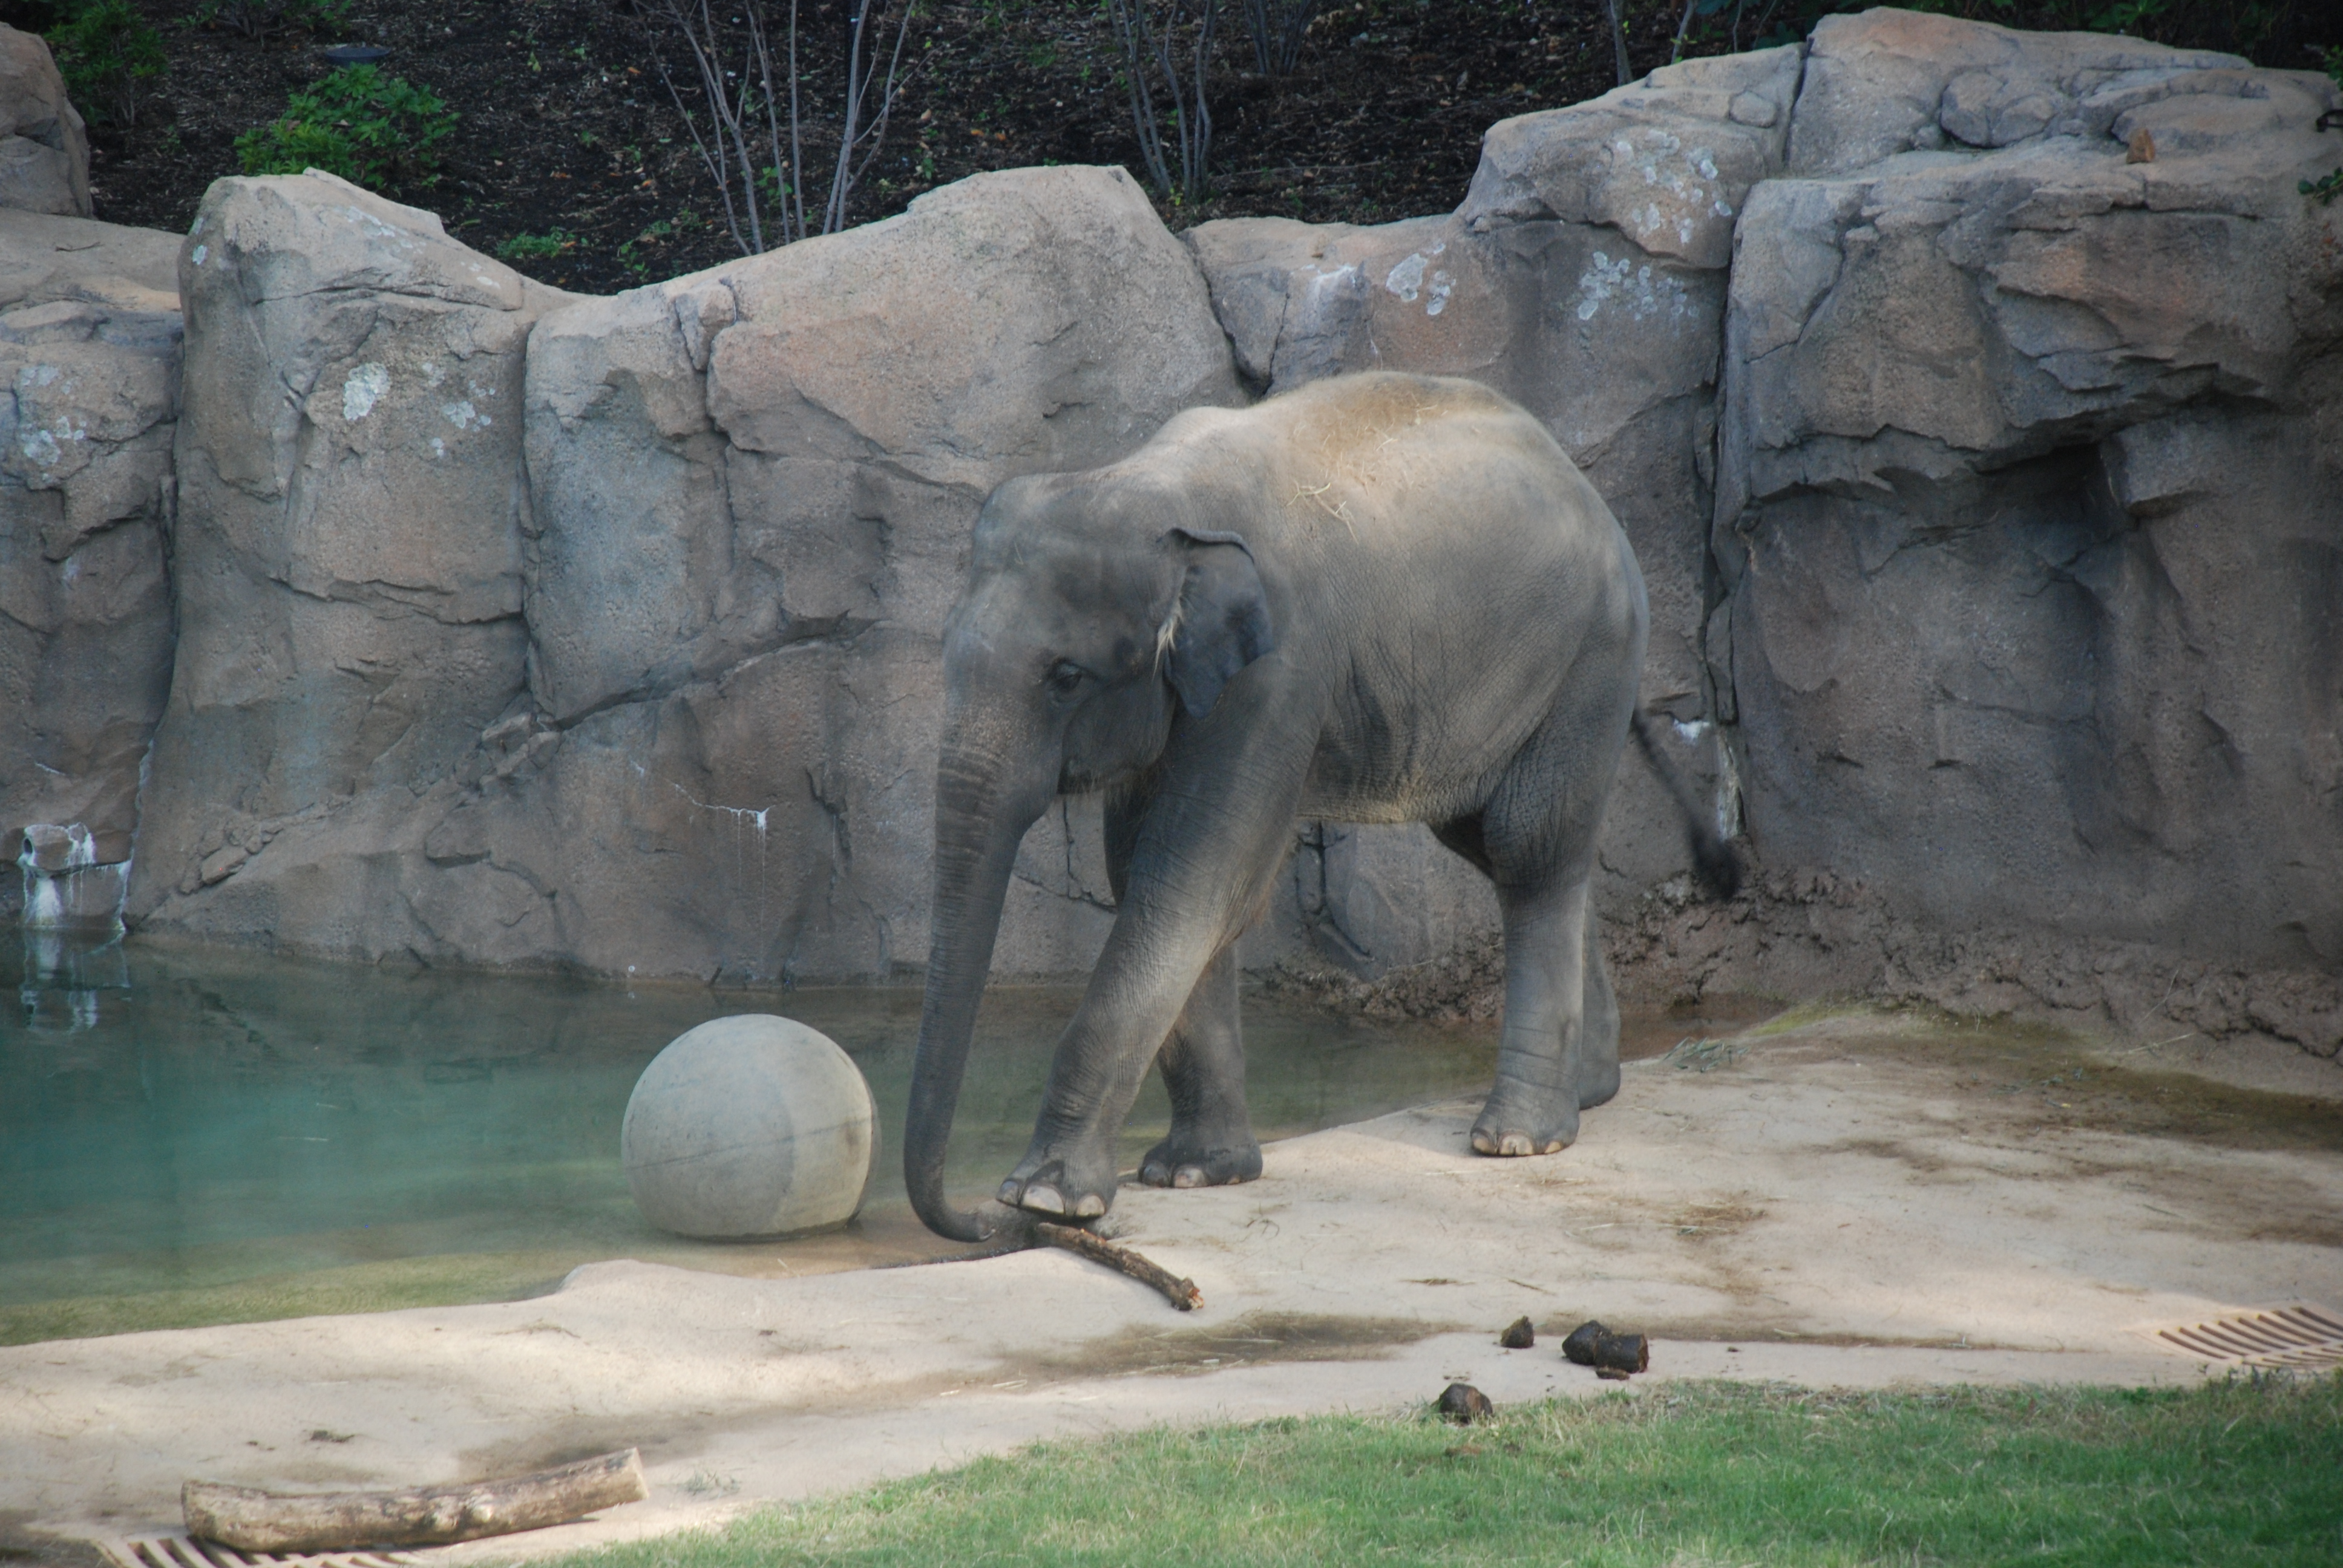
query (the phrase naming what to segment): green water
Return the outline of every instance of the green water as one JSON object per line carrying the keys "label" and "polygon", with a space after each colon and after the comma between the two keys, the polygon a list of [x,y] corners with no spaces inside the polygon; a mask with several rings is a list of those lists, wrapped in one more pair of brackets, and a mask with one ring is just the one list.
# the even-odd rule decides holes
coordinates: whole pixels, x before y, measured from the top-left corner
{"label": "green water", "polygon": [[[239,952],[139,944],[80,956],[19,954],[10,940],[0,961],[0,1344],[140,1329],[526,1296],[549,1289],[578,1263],[623,1256],[737,1273],[779,1275],[912,1260],[954,1251],[920,1229],[903,1199],[898,1145],[920,1000],[916,989],[729,990],[422,971],[406,974]],[[618,1124],[637,1075],[668,1040],[707,1018],[743,1012],[784,1012],[837,1039],[868,1075],[880,1109],[883,1148],[863,1214],[845,1231],[785,1241],[699,1243],[651,1230],[635,1211],[618,1158]],[[1262,1137],[1287,1136],[1486,1085],[1494,1050],[1489,1031],[1398,1028],[1248,1000],[1249,1098]],[[1020,987],[987,997],[950,1151],[950,1189],[964,1202],[990,1191],[1025,1148],[1056,1038],[1079,992]],[[1123,1139],[1126,1169],[1169,1122],[1160,1081],[1151,1079]]]}

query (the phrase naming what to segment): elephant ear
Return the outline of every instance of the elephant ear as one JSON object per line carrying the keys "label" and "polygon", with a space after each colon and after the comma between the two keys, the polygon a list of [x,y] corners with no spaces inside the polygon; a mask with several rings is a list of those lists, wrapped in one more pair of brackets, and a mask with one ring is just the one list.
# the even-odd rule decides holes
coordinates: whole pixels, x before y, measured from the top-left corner
{"label": "elephant ear", "polygon": [[1262,581],[1248,545],[1235,533],[1174,528],[1171,536],[1182,544],[1188,565],[1172,627],[1164,671],[1189,714],[1199,719],[1210,712],[1226,683],[1248,664],[1275,650],[1277,643]]}

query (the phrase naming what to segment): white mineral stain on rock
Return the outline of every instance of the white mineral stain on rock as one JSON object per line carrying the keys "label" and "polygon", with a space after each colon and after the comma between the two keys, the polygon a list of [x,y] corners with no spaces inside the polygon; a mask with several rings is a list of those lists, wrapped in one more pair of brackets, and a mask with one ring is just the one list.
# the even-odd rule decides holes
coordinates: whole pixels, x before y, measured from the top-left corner
{"label": "white mineral stain on rock", "polygon": [[470,429],[476,426],[482,428],[488,427],[492,423],[491,417],[478,411],[469,400],[462,400],[444,406],[442,411],[446,417],[460,430]]}
{"label": "white mineral stain on rock", "polygon": [[1383,284],[1386,289],[1405,302],[1413,303],[1419,297],[1428,264],[1427,258],[1420,253],[1411,255],[1390,270]]}
{"label": "white mineral stain on rock", "polygon": [[1454,276],[1446,271],[1431,269],[1431,261],[1445,252],[1445,241],[1433,245],[1428,252],[1413,253],[1392,267],[1385,276],[1384,287],[1405,303],[1414,303],[1421,297],[1429,297],[1426,306],[1427,316],[1439,316],[1453,291]]}
{"label": "white mineral stain on rock", "polygon": [[434,437],[430,441],[429,445],[435,458],[444,459],[447,455],[446,444],[443,438]]}
{"label": "white mineral stain on rock", "polygon": [[445,378],[445,370],[435,361],[426,361],[422,367],[422,374],[427,387],[435,389],[441,386]]}
{"label": "white mineral stain on rock", "polygon": [[1579,297],[1574,314],[1582,321],[1592,320],[1606,303],[1615,299],[1630,317],[1641,320],[1664,315],[1679,324],[1692,313],[1692,306],[1682,281],[1664,273],[1655,276],[1650,263],[1636,267],[1631,258],[1624,256],[1613,261],[1604,252],[1595,251],[1578,282]]}
{"label": "white mineral stain on rock", "polygon": [[367,363],[357,367],[346,379],[343,394],[343,413],[346,420],[354,422],[367,417],[378,400],[388,391],[389,379],[387,367],[379,363]]}
{"label": "white mineral stain on rock", "polygon": [[201,266],[206,259],[208,252],[207,246],[199,244],[195,248],[191,256],[192,265]]}

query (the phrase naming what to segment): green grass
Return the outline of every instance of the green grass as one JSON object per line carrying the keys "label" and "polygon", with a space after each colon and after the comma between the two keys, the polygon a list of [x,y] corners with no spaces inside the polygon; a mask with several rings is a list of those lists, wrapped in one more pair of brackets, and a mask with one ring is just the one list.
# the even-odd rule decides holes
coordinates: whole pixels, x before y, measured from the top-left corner
{"label": "green grass", "polygon": [[2024,1389],[1836,1393],[1726,1383],[1681,1384],[1502,1412],[1498,1422],[1464,1431],[1420,1418],[1328,1417],[1049,1443],[952,1472],[744,1518],[723,1531],[656,1540],[562,1560],[574,1568],[698,1568],[755,1563],[1573,1563],[1595,1568],[1922,1563],[2328,1565],[2343,1560],[2343,1377],[2213,1380],[2188,1390]]}

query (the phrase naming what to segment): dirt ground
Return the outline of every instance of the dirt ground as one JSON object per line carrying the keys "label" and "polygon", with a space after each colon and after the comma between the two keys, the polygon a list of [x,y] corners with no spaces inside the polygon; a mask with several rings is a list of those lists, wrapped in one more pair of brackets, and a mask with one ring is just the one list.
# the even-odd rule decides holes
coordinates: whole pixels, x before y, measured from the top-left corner
{"label": "dirt ground", "polygon": [[[1628,1068],[1624,1091],[1564,1156],[1493,1161],[1465,1150],[1473,1103],[1459,1100],[1272,1145],[1260,1183],[1191,1193],[1126,1188],[1111,1221],[1121,1239],[1202,1287],[1204,1310],[1183,1317],[1141,1286],[1058,1251],[781,1280],[720,1277],[623,1261],[579,1269],[556,1294],[520,1302],[54,1342],[0,1350],[0,1549],[68,1561],[58,1537],[136,1536],[171,1529],[188,1477],[287,1489],[413,1485],[509,1473],[630,1444],[643,1450],[652,1497],[580,1525],[449,1550],[451,1559],[509,1557],[713,1522],[750,1504],[854,1487],[1044,1438],[1142,1425],[1418,1405],[1460,1377],[1504,1403],[1606,1388],[1559,1356],[1559,1335],[1588,1316],[1654,1336],[1650,1383],[1719,1375],[1829,1385],[2014,1382],[2182,1382],[2207,1370],[2140,1331],[2297,1301],[2343,1308],[2343,1068],[2266,1041],[2212,1049],[2100,1044],[2033,1030],[1957,1026],[1930,1015],[1847,1011],[1792,1015]],[[1497,1329],[1525,1313],[1540,1329],[1534,1349],[1498,1349]]]}

